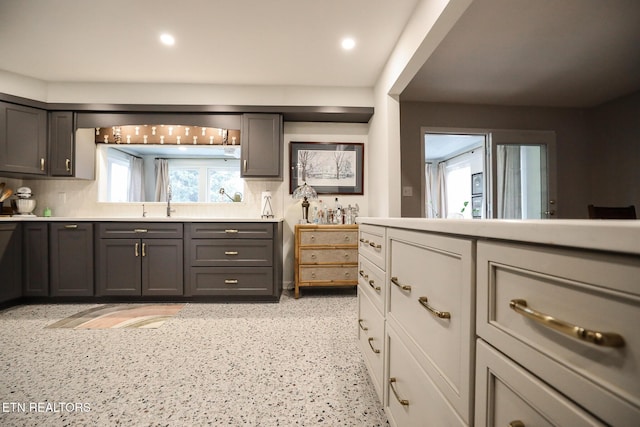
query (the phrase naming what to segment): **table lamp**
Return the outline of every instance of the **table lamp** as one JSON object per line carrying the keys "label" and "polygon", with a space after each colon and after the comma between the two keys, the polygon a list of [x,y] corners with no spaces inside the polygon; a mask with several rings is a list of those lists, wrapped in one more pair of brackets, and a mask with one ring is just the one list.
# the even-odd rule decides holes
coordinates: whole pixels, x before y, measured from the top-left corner
{"label": "table lamp", "polygon": [[302,205],[303,215],[301,223],[309,223],[308,218],[308,213],[310,204],[308,199],[317,199],[317,192],[310,186],[305,182],[303,185],[296,188],[293,193],[293,199],[303,199]]}

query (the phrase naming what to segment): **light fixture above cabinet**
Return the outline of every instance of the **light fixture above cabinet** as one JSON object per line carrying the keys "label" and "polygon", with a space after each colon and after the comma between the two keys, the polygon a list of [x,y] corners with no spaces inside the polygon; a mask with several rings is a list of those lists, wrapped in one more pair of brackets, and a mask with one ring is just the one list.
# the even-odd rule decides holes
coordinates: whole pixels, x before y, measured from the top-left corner
{"label": "light fixture above cabinet", "polygon": [[234,129],[225,129],[210,127],[171,125],[164,125],[155,124],[151,125],[133,125],[96,128],[95,143],[118,144],[136,144],[191,145],[240,145],[240,130]]}

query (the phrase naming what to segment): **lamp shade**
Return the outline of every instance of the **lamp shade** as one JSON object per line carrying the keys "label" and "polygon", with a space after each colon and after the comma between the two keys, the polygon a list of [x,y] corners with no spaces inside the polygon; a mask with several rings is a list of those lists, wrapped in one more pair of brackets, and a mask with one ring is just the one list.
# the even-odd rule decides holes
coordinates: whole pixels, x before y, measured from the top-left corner
{"label": "lamp shade", "polygon": [[303,198],[312,199],[317,199],[317,192],[310,186],[305,182],[303,185],[296,188],[293,193],[293,198],[296,199],[305,199]]}

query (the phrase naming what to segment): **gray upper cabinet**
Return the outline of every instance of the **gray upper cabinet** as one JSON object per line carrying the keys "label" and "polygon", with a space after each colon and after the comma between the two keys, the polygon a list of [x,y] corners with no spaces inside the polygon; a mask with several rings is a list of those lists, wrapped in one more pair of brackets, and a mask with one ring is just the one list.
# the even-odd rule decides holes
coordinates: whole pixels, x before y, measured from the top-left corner
{"label": "gray upper cabinet", "polygon": [[0,172],[19,174],[26,174],[47,175],[47,112],[41,109],[3,102],[0,102]]}
{"label": "gray upper cabinet", "polygon": [[88,129],[82,130],[76,133],[75,113],[68,111],[49,112],[49,133],[50,175],[56,177],[73,177],[83,179],[95,179],[95,144],[92,131]]}
{"label": "gray upper cabinet", "polygon": [[244,114],[242,118],[241,141],[241,159],[242,163],[241,176],[245,178],[256,177],[277,178],[282,180],[283,142],[283,127],[282,116],[278,114]]}

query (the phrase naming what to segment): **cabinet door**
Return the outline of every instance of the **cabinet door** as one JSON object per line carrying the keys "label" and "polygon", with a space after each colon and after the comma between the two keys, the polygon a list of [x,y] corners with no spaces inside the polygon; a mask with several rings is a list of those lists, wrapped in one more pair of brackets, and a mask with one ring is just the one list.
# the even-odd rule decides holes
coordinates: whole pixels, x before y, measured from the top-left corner
{"label": "cabinet door", "polygon": [[48,223],[36,222],[38,223],[27,223],[23,224],[23,296],[48,296],[49,292],[49,276]]}
{"label": "cabinet door", "polygon": [[0,303],[21,297],[21,237],[19,224],[15,223],[0,223]]}
{"label": "cabinet door", "polygon": [[142,295],[183,295],[183,241],[180,239],[143,239],[141,243],[142,271]]}
{"label": "cabinet door", "polygon": [[244,114],[242,122],[241,143],[241,158],[242,164],[241,177],[276,177],[282,179],[282,169],[281,165],[282,161],[283,140],[282,131],[282,117],[277,114]]}
{"label": "cabinet door", "polygon": [[71,224],[57,223],[50,223],[50,266],[51,296],[94,296],[94,291],[93,223],[75,223]]}
{"label": "cabinet door", "polygon": [[97,266],[97,292],[99,296],[137,296],[141,295],[141,239],[99,239],[98,247]]}
{"label": "cabinet door", "polygon": [[50,160],[50,174],[53,176],[74,176],[75,163],[74,161],[74,117],[72,112],[49,112],[49,138]]}
{"label": "cabinet door", "polygon": [[47,112],[43,110],[9,103],[0,102],[0,171],[5,172],[46,175],[47,121]]}

